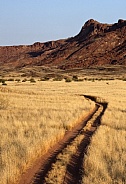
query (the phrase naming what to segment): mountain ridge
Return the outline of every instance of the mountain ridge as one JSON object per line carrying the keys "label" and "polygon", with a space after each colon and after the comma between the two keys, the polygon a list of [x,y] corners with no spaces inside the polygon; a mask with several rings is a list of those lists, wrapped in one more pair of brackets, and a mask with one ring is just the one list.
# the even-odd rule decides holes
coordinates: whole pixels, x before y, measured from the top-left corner
{"label": "mountain ridge", "polygon": [[13,67],[13,69],[20,68],[28,66],[54,66],[60,69],[82,68],[85,68],[93,66],[100,66],[108,64],[113,65],[126,65],[126,20],[119,19],[117,23],[111,24],[104,24],[100,23],[96,20],[90,19],[83,25],[79,33],[75,36],[70,38],[53,41],[44,42],[44,43],[37,42],[32,45],[8,46],[0,46],[0,64],[5,67]]}

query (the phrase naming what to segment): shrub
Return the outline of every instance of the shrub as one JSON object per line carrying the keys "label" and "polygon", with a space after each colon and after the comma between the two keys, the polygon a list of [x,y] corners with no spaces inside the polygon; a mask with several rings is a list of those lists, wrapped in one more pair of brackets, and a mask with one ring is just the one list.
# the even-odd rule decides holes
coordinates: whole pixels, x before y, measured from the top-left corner
{"label": "shrub", "polygon": [[15,81],[20,82],[20,79],[15,79]]}
{"label": "shrub", "polygon": [[31,78],[30,81],[32,83],[36,83],[35,79],[33,78]]}
{"label": "shrub", "polygon": [[8,84],[4,82],[3,84],[2,82],[2,85],[6,85]]}
{"label": "shrub", "polygon": [[66,82],[70,82],[73,81],[69,78],[66,78],[65,81]]}
{"label": "shrub", "polygon": [[52,80],[54,81],[62,81],[62,78],[58,77],[57,77]]}
{"label": "shrub", "polygon": [[21,77],[27,77],[27,75],[26,74],[22,74]]}
{"label": "shrub", "polygon": [[7,85],[5,81],[6,80],[2,80],[2,85]]}
{"label": "shrub", "polygon": [[82,79],[78,79],[78,82],[82,82],[84,80]]}
{"label": "shrub", "polygon": [[72,80],[77,81],[78,81],[78,76],[76,75],[74,75],[72,79]]}
{"label": "shrub", "polygon": [[126,78],[121,79],[124,81],[126,81]]}
{"label": "shrub", "polygon": [[85,79],[78,79],[78,77],[77,76],[73,76],[72,80],[76,82],[81,82]]}
{"label": "shrub", "polygon": [[22,80],[22,82],[26,82],[28,80],[26,78]]}
{"label": "shrub", "polygon": [[42,78],[41,77],[40,81],[48,81],[50,78],[46,76]]}
{"label": "shrub", "polygon": [[5,81],[5,79],[0,79],[0,83],[4,83]]}
{"label": "shrub", "polygon": [[82,79],[86,81],[87,81],[87,78]]}
{"label": "shrub", "polygon": [[8,79],[8,81],[15,81],[13,80],[15,79],[12,78]]}

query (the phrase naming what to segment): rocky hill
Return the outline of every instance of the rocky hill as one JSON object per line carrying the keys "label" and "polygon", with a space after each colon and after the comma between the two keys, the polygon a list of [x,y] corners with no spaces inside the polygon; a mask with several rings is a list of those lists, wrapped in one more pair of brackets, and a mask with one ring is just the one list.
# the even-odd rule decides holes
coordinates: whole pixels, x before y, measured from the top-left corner
{"label": "rocky hill", "polygon": [[86,22],[79,33],[79,34],[73,37],[66,39],[41,43],[37,42],[32,45],[16,46],[8,46],[0,47],[0,65],[6,67],[20,68],[28,66],[54,66],[61,69],[81,68],[85,68],[93,66],[100,66],[108,64],[113,65],[126,65],[126,20],[119,20],[118,23],[112,24],[103,24],[91,19]]}

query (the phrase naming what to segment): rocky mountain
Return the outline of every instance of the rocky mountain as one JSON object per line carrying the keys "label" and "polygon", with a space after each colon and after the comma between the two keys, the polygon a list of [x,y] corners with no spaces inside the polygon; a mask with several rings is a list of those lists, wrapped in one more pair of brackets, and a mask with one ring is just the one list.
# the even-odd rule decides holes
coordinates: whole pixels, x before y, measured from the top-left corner
{"label": "rocky mountain", "polygon": [[85,68],[93,66],[100,66],[108,64],[113,65],[126,65],[126,20],[119,20],[118,23],[112,24],[103,24],[91,19],[86,22],[79,33],[79,34],[73,37],[66,39],[59,40],[42,43],[37,42],[32,45],[14,46],[6,46],[0,47],[0,65],[5,67],[9,67],[18,68],[29,66],[54,66],[61,69],[81,68]]}

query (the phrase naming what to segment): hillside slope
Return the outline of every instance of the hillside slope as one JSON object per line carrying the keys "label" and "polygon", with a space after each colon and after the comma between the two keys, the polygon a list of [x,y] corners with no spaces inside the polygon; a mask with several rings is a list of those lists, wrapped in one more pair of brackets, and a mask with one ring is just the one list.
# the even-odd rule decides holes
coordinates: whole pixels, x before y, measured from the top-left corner
{"label": "hillside slope", "polygon": [[8,46],[0,47],[0,65],[6,67],[21,68],[27,66],[54,66],[61,69],[82,68],[86,68],[91,66],[104,65],[108,64],[115,65],[117,64],[122,65],[126,65],[126,20],[119,20],[118,23],[112,24],[103,24],[96,21],[90,18],[84,25],[81,30],[79,34],[73,37],[66,39],[62,40],[52,41],[41,43],[37,42],[32,45],[16,46]]}

